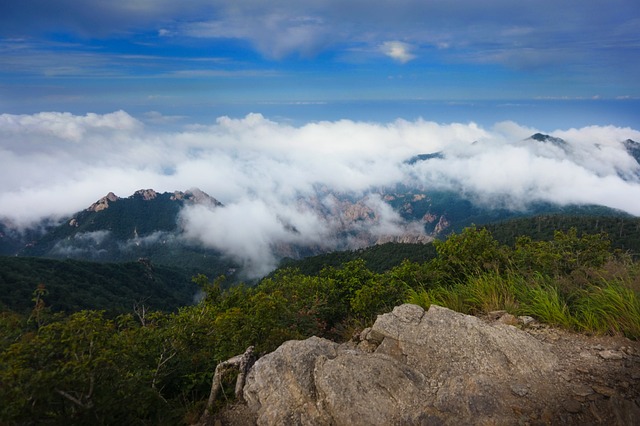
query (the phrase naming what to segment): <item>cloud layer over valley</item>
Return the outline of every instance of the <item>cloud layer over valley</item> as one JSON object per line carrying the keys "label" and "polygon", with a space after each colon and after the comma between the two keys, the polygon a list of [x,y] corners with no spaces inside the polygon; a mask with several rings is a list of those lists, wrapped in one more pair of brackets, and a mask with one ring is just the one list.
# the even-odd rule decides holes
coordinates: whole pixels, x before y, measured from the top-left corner
{"label": "cloud layer over valley", "polygon": [[[273,121],[254,113],[240,119],[221,117],[212,123],[169,130],[150,128],[122,110],[109,114],[79,116],[55,112],[29,115],[0,114],[0,218],[16,227],[28,227],[49,216],[61,218],[85,208],[110,191],[126,197],[142,187],[164,192],[198,187],[226,205],[212,210],[198,205],[182,212],[185,235],[251,264],[269,265],[271,249],[279,244],[312,245],[328,249],[338,246],[335,233],[343,223],[335,194],[359,197],[367,196],[363,210],[352,214],[373,216],[379,235],[399,235],[417,225],[405,223],[380,197],[380,188],[402,184],[428,190],[453,190],[480,204],[524,210],[531,202],[549,202],[561,204],[600,204],[640,216],[640,165],[626,149],[640,139],[640,131],[610,126],[560,130],[526,128],[513,122],[501,122],[487,129],[472,123],[440,124],[423,120],[382,123],[348,121],[314,122],[299,126]],[[418,154],[441,154],[424,161],[408,161]],[[529,138],[538,131],[560,139]]]}

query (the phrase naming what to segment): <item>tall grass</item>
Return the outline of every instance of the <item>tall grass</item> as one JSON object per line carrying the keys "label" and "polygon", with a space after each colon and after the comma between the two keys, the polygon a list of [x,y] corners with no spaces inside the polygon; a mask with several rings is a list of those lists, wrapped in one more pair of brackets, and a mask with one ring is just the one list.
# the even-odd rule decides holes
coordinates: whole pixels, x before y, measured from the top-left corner
{"label": "tall grass", "polygon": [[566,300],[555,285],[536,283],[537,284],[521,289],[521,313],[535,318],[544,323],[571,328],[574,322],[568,305]]}
{"label": "tall grass", "polygon": [[481,314],[496,310],[504,310],[516,315],[529,315],[544,323],[584,332],[621,335],[634,339],[640,339],[640,297],[629,282],[620,279],[612,282],[603,281],[601,285],[590,284],[579,288],[563,288],[559,282],[541,274],[535,274],[526,278],[516,273],[499,274],[497,271],[476,276],[470,276],[464,281],[449,287],[437,286],[410,291],[407,302],[416,304],[428,309],[432,303],[467,314]]}
{"label": "tall grass", "polygon": [[620,282],[606,282],[601,286],[591,286],[581,292],[575,303],[574,319],[576,327],[581,330],[590,331],[602,334],[622,334],[629,338],[640,339],[640,299],[637,293]]}
{"label": "tall grass", "polygon": [[451,309],[458,312],[466,313],[470,313],[465,304],[462,295],[457,291],[451,288],[446,288],[441,286],[437,286],[428,289],[410,290],[406,302],[418,305],[426,310],[433,304]]}
{"label": "tall grass", "polygon": [[505,310],[514,314],[518,312],[519,304],[517,295],[519,286],[521,288],[523,278],[513,274],[501,275],[496,272],[493,272],[469,278],[466,283],[459,285],[458,291],[461,293],[465,303],[470,313],[484,313],[497,310]]}

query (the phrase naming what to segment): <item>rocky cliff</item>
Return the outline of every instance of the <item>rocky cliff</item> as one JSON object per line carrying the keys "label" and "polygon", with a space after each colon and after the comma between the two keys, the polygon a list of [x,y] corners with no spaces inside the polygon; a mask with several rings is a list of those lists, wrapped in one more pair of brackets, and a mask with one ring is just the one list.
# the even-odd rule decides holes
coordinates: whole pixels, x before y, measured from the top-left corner
{"label": "rocky cliff", "polygon": [[634,425],[640,421],[640,348],[638,343],[620,338],[601,338],[582,336],[529,323],[527,329],[509,314],[499,313],[484,319],[468,316],[434,305],[426,312],[416,305],[403,305],[379,317],[373,326],[348,343],[340,344],[316,337],[301,341],[287,341],[275,351],[260,358],[249,372],[244,390],[245,405],[238,405],[222,413],[217,422],[223,424],[294,425],[356,425],[567,424]]}

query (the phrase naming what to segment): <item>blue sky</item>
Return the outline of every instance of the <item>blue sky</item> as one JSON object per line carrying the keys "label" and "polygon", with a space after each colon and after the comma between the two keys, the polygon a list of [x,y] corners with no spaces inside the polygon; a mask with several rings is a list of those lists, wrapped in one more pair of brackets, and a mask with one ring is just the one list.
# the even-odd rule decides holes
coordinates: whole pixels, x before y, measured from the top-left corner
{"label": "blue sky", "polygon": [[0,3],[0,112],[18,114],[57,111],[106,113],[121,109],[138,117],[169,117],[184,121],[201,121],[223,115],[241,116],[256,111],[276,119],[311,120],[346,118],[364,119],[371,113],[374,120],[433,115],[437,121],[474,120],[474,114],[486,115],[489,104],[494,114],[487,121],[506,119],[505,105],[510,105],[532,125],[544,124],[544,106],[555,104],[547,114],[548,125],[561,127],[557,112],[565,110],[567,125],[585,125],[588,119],[601,117],[599,124],[636,125],[635,111],[640,97],[640,4],[635,0],[538,0],[534,1],[418,0],[383,1],[291,0],[188,0],[181,2],[165,0],[11,0]]}

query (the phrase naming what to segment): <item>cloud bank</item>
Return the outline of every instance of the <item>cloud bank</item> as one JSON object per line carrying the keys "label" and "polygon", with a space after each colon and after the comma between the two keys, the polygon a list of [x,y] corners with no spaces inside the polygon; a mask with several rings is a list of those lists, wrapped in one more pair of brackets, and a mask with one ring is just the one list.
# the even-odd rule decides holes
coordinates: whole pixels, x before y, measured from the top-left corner
{"label": "cloud bank", "polygon": [[[422,120],[381,123],[349,121],[313,122],[297,126],[270,120],[257,113],[239,119],[220,117],[215,122],[171,131],[150,128],[124,111],[104,115],[90,114],[82,116],[59,113],[43,113],[31,115],[0,114],[0,218],[18,227],[27,227],[46,217],[63,217],[85,208],[110,191],[125,197],[141,188],[153,188],[157,191],[173,191],[197,187],[221,201],[226,207],[211,210],[198,206],[183,212],[185,235],[249,263],[269,264],[263,257],[279,244],[334,246],[335,230],[340,229],[336,193],[357,197],[367,196],[363,210],[349,213],[373,218],[378,234],[400,235],[413,225],[404,223],[376,194],[379,188],[401,184],[430,189],[456,190],[478,203],[518,209],[539,201],[563,204],[601,204],[640,216],[640,165],[625,149],[624,140],[640,141],[640,132],[630,128],[598,126],[547,132],[565,143],[528,139],[531,135],[542,130],[525,127],[513,122],[503,122],[486,129],[473,123],[443,124]],[[442,153],[429,161],[406,162],[417,154]]]}

